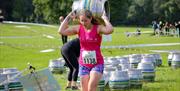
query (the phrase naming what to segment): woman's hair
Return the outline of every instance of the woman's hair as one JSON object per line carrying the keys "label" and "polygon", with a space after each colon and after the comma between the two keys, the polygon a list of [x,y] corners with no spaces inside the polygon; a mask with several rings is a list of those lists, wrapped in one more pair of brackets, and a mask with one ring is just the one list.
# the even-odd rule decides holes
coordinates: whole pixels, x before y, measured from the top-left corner
{"label": "woman's hair", "polygon": [[79,16],[81,15],[85,15],[87,18],[91,19],[92,17],[91,23],[94,24],[98,25],[98,22],[97,21],[93,16],[90,10],[88,10],[82,9],[81,11],[80,9]]}

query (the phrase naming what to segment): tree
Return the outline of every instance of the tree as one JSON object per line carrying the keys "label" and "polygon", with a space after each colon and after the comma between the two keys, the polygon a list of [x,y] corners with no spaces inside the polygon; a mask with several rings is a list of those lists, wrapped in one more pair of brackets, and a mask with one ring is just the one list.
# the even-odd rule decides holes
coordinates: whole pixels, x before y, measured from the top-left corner
{"label": "tree", "polygon": [[13,12],[12,16],[14,19],[15,20],[25,22],[29,21],[30,16],[34,13],[33,12],[32,0],[14,0],[13,7]]}
{"label": "tree", "polygon": [[129,19],[127,20],[131,22],[131,24],[140,25],[151,23],[150,22],[153,15],[151,13],[153,12],[152,5],[152,1],[150,0],[136,0],[132,1],[131,5],[130,5],[127,18]]}
{"label": "tree", "polygon": [[115,25],[121,24],[125,24],[126,22],[127,17],[126,17],[128,12],[126,11],[128,11],[129,3],[131,0],[109,0],[110,8],[111,18],[111,22]]}
{"label": "tree", "polygon": [[70,12],[72,3],[72,0],[33,0],[33,4],[35,8],[35,14],[37,21],[45,22],[50,23],[55,23],[59,22],[58,20],[60,15],[66,16],[66,14]]}

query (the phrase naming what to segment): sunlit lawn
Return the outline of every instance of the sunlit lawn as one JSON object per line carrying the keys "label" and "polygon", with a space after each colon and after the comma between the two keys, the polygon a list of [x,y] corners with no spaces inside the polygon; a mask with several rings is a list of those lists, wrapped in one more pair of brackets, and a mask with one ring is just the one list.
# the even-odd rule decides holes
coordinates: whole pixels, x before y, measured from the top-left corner
{"label": "sunlit lawn", "polygon": [[[62,45],[59,34],[57,33],[58,27],[58,26],[53,27],[49,27],[32,25],[27,25],[5,24],[0,24],[0,68],[10,68],[15,67],[21,70],[25,69],[27,67],[27,63],[29,62],[33,65],[39,70],[48,67],[49,61],[49,60],[54,59],[61,57],[60,53],[60,49]],[[140,28],[142,32],[151,32],[149,33],[144,33],[140,36],[136,36],[126,37],[124,33],[127,31],[131,32],[135,32],[136,31],[136,27],[116,27],[114,28],[114,32],[112,35],[112,41],[110,42],[104,42],[103,41],[102,46],[127,45],[136,44],[147,44],[170,43],[180,43],[180,38],[179,38],[172,36],[152,36],[152,29],[150,28]],[[180,76],[179,78],[180,73],[180,69],[174,70],[171,69],[171,67],[168,67],[167,60],[168,53],[160,53],[163,59],[163,66],[161,67],[156,68],[156,75],[155,82],[145,83],[143,83],[143,85],[142,89],[131,89],[129,90],[137,91],[141,90],[142,91],[179,91],[180,89]],[[144,47],[120,49],[102,49],[102,51],[103,55],[107,57],[112,56],[119,56],[133,54],[137,54],[152,53],[152,52],[148,50],[180,50],[180,45],[175,45],[171,46],[167,46],[149,47]],[[64,91],[64,90],[66,83],[66,73],[60,75],[58,74],[54,75],[56,79],[59,83],[62,88],[62,91]],[[43,53],[39,52],[42,50],[51,49],[51,48],[56,50],[52,52]],[[46,34],[47,35],[51,35],[55,38],[47,38]],[[68,38],[71,39],[75,37],[75,36]],[[22,27],[17,27],[20,26]]]}

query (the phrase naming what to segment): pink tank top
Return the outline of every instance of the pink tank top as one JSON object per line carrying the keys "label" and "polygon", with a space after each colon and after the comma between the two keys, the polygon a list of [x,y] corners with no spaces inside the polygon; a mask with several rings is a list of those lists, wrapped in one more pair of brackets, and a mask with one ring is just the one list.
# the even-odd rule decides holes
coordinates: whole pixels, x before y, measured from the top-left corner
{"label": "pink tank top", "polygon": [[[85,67],[91,68],[98,64],[104,64],[103,56],[102,56],[101,52],[100,47],[102,40],[102,36],[99,34],[97,32],[98,25],[93,25],[92,29],[90,30],[92,31],[85,31],[84,27],[81,25],[80,24],[79,34],[78,34],[80,41],[80,54],[79,61],[80,65],[87,66]],[[86,54],[88,54],[89,50],[91,52],[90,55],[91,58],[91,54],[94,54],[95,52],[96,62],[94,63],[88,63],[85,61],[84,60],[84,59],[86,57],[87,59],[89,56],[89,54],[87,57]],[[84,53],[85,55],[85,57],[84,57]],[[88,59],[87,61],[89,61]]]}

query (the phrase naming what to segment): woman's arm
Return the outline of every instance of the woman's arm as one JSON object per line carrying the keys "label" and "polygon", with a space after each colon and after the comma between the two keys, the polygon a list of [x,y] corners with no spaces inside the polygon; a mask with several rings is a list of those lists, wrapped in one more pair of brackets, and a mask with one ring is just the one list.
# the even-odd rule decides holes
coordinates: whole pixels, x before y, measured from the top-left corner
{"label": "woman's arm", "polygon": [[108,18],[105,14],[105,12],[102,16],[103,21],[104,19],[105,26],[101,25],[100,26],[99,32],[102,34],[111,34],[113,31],[113,27],[111,23],[110,23]]}
{"label": "woman's arm", "polygon": [[62,23],[61,24],[58,31],[60,33],[58,34],[67,35],[72,35],[77,34],[78,28],[78,26],[67,27],[69,23],[72,19],[74,16],[73,17],[73,12],[70,12],[66,17]]}

